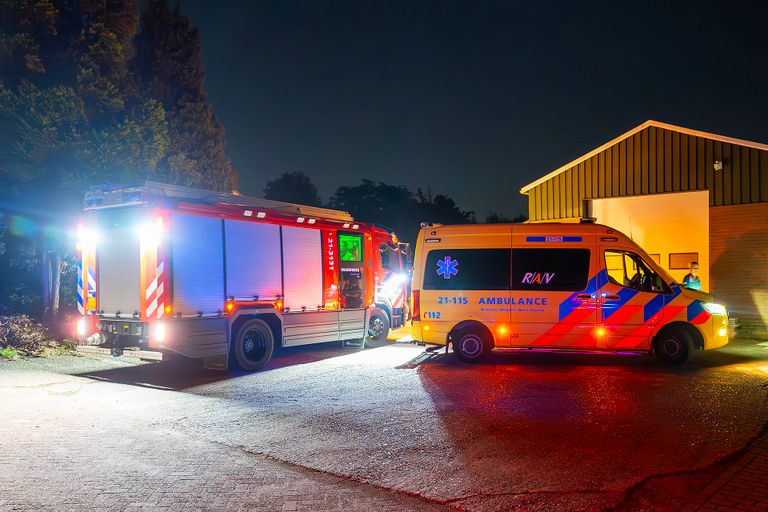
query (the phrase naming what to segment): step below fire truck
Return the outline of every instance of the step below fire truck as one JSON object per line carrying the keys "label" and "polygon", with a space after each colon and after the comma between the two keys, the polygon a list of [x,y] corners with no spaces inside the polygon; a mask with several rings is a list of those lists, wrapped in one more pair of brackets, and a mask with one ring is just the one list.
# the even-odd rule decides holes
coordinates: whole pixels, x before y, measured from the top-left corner
{"label": "step below fire truck", "polygon": [[174,353],[203,360],[205,367],[223,369],[234,366],[250,371],[262,368],[271,358],[275,345],[290,346],[339,341],[376,348],[386,341],[389,328],[402,326],[408,317],[407,298],[409,280],[408,245],[398,241],[394,233],[380,226],[357,222],[346,212],[151,182],[137,188],[92,187],[86,195],[82,224],[78,227],[81,264],[78,281],[78,305],[81,311],[75,328],[82,343],[110,347],[117,354],[130,347],[163,354]]}

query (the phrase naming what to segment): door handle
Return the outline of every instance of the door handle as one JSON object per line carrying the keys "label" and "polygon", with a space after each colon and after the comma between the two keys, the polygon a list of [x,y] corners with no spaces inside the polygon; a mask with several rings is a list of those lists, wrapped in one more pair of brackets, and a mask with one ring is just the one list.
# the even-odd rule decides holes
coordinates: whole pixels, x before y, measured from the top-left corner
{"label": "door handle", "polygon": [[577,297],[578,299],[587,300],[592,298],[591,294],[581,293],[583,294],[577,294]]}
{"label": "door handle", "polygon": [[616,295],[607,295],[603,297],[607,300],[620,300],[620,296]]}

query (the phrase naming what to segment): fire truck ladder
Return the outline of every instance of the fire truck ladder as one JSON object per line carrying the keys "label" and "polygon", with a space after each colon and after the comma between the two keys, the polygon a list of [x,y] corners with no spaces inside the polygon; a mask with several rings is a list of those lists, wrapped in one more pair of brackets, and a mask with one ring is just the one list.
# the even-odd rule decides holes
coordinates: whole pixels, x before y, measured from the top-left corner
{"label": "fire truck ladder", "polygon": [[146,181],[143,186],[126,188],[122,188],[106,185],[91,187],[86,195],[85,204],[85,209],[94,209],[135,204],[145,204],[157,199],[168,198],[215,205],[219,204],[257,209],[263,209],[290,215],[312,217],[341,222],[354,222],[353,218],[348,212],[252,197],[238,194],[227,193],[150,181]]}

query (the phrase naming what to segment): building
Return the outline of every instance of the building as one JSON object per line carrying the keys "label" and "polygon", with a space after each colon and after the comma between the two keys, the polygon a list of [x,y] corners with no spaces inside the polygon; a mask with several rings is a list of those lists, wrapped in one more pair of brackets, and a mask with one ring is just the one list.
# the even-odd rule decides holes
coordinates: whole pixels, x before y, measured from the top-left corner
{"label": "building", "polygon": [[733,315],[745,322],[768,324],[768,145],[722,136],[649,120],[629,131],[523,187],[520,191],[529,197],[529,218],[531,222],[556,221],[577,221],[584,213],[629,235],[678,280],[682,280],[691,261],[699,261],[703,289],[713,292],[716,298],[726,304]]}

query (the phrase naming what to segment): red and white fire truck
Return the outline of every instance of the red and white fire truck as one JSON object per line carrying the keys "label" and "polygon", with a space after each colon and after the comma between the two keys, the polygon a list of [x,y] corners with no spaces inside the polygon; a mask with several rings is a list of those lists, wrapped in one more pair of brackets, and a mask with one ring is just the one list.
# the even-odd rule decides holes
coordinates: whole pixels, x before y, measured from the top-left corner
{"label": "red and white fire truck", "polygon": [[92,187],[86,197],[78,244],[82,265],[78,280],[79,316],[76,327],[80,342],[108,347],[118,354],[130,347],[203,359],[205,367],[224,369],[231,365],[247,370],[258,370],[270,360],[275,345],[290,346],[337,341],[374,347],[385,343],[389,328],[403,325],[408,316],[407,299],[409,278],[408,244],[400,243],[394,233],[380,226],[357,222],[346,212],[150,182],[136,188]]}

